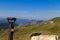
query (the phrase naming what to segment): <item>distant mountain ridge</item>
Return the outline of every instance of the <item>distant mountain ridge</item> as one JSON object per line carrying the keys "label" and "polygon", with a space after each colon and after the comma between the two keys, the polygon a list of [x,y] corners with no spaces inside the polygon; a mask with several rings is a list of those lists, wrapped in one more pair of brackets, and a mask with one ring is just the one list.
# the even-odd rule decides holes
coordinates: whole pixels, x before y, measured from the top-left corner
{"label": "distant mountain ridge", "polygon": [[[26,24],[34,22],[38,23],[43,21],[41,20],[35,20],[23,19],[17,18],[15,24],[17,26],[20,24]],[[5,18],[0,18],[0,28],[4,28],[5,29],[9,27],[8,22],[9,21]]]}
{"label": "distant mountain ridge", "polygon": [[[32,20],[28,19],[25,19],[17,18],[15,23],[20,24],[22,24],[34,22],[42,22],[44,20],[34,20],[30,19]],[[0,23],[7,23],[9,21],[5,18],[0,18]]]}

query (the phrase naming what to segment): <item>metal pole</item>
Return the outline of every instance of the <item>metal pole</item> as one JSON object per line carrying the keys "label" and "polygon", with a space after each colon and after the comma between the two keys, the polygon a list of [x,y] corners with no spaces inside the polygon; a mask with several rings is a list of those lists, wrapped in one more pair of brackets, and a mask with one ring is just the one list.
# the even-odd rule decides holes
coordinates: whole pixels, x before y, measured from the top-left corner
{"label": "metal pole", "polygon": [[8,23],[10,24],[9,33],[9,39],[7,40],[13,40],[13,36],[14,30],[14,23],[12,22]]}

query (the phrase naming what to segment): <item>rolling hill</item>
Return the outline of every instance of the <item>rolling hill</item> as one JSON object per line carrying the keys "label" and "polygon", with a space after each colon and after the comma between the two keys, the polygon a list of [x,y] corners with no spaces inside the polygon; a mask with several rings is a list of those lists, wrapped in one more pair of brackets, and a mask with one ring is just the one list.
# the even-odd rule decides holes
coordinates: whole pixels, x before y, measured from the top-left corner
{"label": "rolling hill", "polygon": [[[15,27],[15,31],[14,31],[14,40],[30,40],[30,35],[31,35],[31,33],[38,32],[38,33],[46,34],[46,35],[48,34],[49,35],[53,34],[53,35],[58,35],[59,37],[60,38],[60,17],[56,17],[49,20],[40,23],[29,23],[29,24],[24,24],[24,25],[22,25]],[[8,40],[7,38],[8,38],[8,29],[5,30],[2,30],[0,32],[1,35],[0,35],[0,40]],[[60,40],[60,39],[59,40]]]}

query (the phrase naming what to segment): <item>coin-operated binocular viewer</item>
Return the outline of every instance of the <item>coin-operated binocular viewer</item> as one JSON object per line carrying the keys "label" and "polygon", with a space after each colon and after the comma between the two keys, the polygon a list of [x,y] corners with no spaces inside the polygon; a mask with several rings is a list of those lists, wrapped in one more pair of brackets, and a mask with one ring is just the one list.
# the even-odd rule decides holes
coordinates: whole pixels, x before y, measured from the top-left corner
{"label": "coin-operated binocular viewer", "polygon": [[14,27],[16,19],[17,18],[13,18],[9,17],[7,18],[9,25],[9,36],[8,40],[13,40],[13,39]]}

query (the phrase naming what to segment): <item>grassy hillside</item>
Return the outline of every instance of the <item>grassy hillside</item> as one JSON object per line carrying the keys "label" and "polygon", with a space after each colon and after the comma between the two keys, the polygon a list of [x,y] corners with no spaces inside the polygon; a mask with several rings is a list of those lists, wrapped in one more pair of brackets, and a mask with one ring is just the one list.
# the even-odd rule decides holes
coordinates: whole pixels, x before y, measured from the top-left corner
{"label": "grassy hillside", "polygon": [[[44,34],[50,34],[48,35],[54,34],[58,35],[60,38],[60,17],[56,17],[56,18],[51,19],[47,21],[40,23],[35,23],[27,24],[16,27],[15,26],[14,36],[14,40],[30,40],[30,37],[31,33],[38,32]],[[9,40],[7,39],[8,37],[8,31],[6,30],[1,30],[0,33],[0,40]]]}

